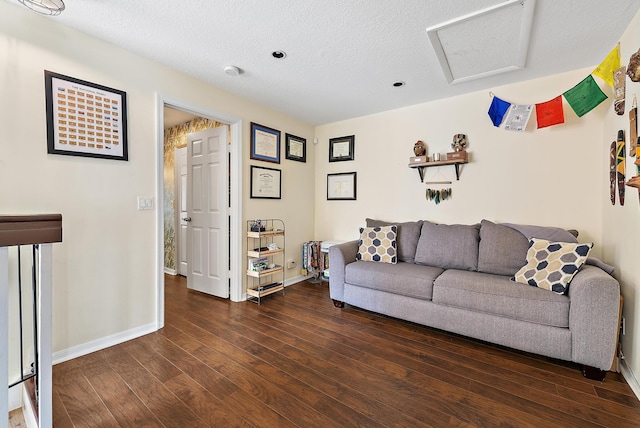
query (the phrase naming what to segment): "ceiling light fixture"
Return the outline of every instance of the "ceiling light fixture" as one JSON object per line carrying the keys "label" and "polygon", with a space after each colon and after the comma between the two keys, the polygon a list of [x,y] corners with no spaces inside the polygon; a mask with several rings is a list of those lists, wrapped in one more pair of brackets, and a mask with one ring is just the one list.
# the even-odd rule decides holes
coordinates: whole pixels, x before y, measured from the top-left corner
{"label": "ceiling light fixture", "polygon": [[272,56],[277,59],[283,59],[286,57],[286,53],[283,51],[277,50],[279,51],[274,51],[272,52]]}
{"label": "ceiling light fixture", "polygon": [[32,10],[41,14],[53,16],[57,16],[61,14],[65,9],[65,5],[63,0],[17,0],[22,4],[28,8]]}
{"label": "ceiling light fixture", "polygon": [[241,71],[238,67],[231,65],[226,65],[224,68],[224,72],[229,75],[232,76],[238,76],[241,72]]}
{"label": "ceiling light fixture", "polygon": [[401,87],[405,86],[405,82],[401,81],[397,81],[393,83],[393,86],[396,87]]}

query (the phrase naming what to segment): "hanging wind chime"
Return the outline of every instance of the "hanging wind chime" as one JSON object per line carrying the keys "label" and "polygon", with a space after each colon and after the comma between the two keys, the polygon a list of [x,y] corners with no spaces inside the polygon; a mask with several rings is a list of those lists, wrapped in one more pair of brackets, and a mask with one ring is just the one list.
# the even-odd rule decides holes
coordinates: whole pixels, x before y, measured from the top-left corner
{"label": "hanging wind chime", "polygon": [[452,190],[451,188],[436,190],[427,187],[426,192],[426,199],[430,201],[434,201],[436,205],[442,201],[447,200],[451,198]]}

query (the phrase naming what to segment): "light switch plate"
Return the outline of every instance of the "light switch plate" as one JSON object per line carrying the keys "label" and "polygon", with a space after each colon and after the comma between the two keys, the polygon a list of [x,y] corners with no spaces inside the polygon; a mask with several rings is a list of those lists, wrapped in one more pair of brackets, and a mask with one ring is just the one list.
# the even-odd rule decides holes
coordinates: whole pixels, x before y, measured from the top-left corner
{"label": "light switch plate", "polygon": [[151,196],[138,196],[137,199],[137,204],[138,210],[153,210],[154,208],[154,198]]}

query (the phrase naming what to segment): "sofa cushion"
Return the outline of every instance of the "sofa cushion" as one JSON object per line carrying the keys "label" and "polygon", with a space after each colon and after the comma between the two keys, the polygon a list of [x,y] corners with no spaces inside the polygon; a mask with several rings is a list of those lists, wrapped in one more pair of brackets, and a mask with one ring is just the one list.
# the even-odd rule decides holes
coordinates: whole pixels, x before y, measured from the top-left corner
{"label": "sofa cushion", "polygon": [[356,260],[370,261],[396,264],[397,260],[396,242],[397,226],[392,226],[370,227],[360,228],[360,236],[358,252],[356,256]]}
{"label": "sofa cushion", "polygon": [[345,268],[345,283],[378,290],[385,291],[425,300],[430,300],[432,296],[433,282],[443,271],[443,269],[427,266],[423,266],[410,263],[399,262],[396,265],[361,261],[347,264]]}
{"label": "sofa cushion", "polygon": [[436,224],[424,220],[415,256],[415,263],[438,267],[445,269],[477,270],[478,258],[479,230],[480,225],[452,225]]}
{"label": "sofa cushion", "polygon": [[410,222],[390,222],[366,218],[366,227],[388,226],[393,225],[397,225],[397,239],[396,237],[398,260],[400,261],[410,263],[414,263],[416,249],[421,232],[422,220]]}
{"label": "sofa cushion", "polygon": [[567,328],[569,324],[569,315],[570,301],[567,296],[547,292],[538,288],[512,282],[508,276],[501,276],[483,273],[454,270],[447,270],[436,279],[433,288],[433,303],[475,311],[548,326]]}
{"label": "sofa cushion", "polygon": [[524,235],[527,239],[536,238],[559,242],[577,243],[578,230],[566,230],[561,228],[544,226],[526,225],[507,223],[502,223],[502,225],[515,229]]}
{"label": "sofa cushion", "polygon": [[527,254],[527,263],[511,278],[517,282],[549,290],[559,294],[565,294],[572,279],[584,264],[594,243],[585,244],[554,242],[542,239],[532,238],[529,242],[529,248]]}
{"label": "sofa cushion", "polygon": [[478,271],[488,273],[499,275],[507,275],[512,276],[525,264],[529,243],[528,239],[521,233],[515,229],[486,220],[481,220],[478,260]]}

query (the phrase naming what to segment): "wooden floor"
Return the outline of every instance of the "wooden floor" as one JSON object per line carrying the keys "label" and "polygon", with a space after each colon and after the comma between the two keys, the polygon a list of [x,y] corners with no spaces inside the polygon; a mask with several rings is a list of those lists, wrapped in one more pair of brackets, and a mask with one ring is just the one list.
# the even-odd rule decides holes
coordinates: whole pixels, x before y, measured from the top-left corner
{"label": "wooden floor", "polygon": [[9,415],[8,428],[26,428],[26,423],[21,409],[17,409],[10,412],[9,411]]}
{"label": "wooden floor", "polygon": [[304,282],[287,287],[286,296],[274,295],[265,299],[261,306],[249,302],[233,303],[186,290],[184,278],[166,276],[166,327],[159,332],[54,366],[53,411],[55,427],[165,426],[170,427],[324,427],[441,426],[587,427],[591,426],[640,427],[640,403],[620,374],[609,373],[604,384],[583,378],[577,366],[500,348],[353,308],[335,309],[330,301],[327,284],[315,285]]}

